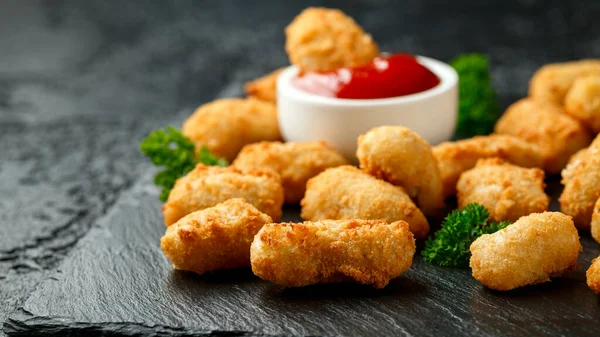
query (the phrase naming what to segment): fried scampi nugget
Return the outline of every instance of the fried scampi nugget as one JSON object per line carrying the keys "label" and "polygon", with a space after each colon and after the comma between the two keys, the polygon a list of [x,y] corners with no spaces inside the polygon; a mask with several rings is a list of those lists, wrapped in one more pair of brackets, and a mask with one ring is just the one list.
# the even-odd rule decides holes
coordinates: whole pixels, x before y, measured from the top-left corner
{"label": "fried scampi nugget", "polygon": [[544,170],[551,174],[559,173],[566,165],[570,156],[579,150],[588,146],[591,140],[591,135],[578,121],[568,115],[564,114],[562,108],[553,104],[541,101],[537,101],[530,98],[524,98],[511,105],[497,123],[494,131],[499,134],[513,135],[539,146],[544,160]]}
{"label": "fried scampi nugget", "polygon": [[306,184],[308,180],[328,168],[335,167],[348,164],[344,157],[324,142],[289,142],[285,143],[277,142],[262,142],[245,146],[234,161],[233,165],[239,168],[266,167],[273,169],[281,176],[286,203],[297,203],[303,198],[306,188]]}
{"label": "fried scampi nugget", "polygon": [[298,15],[285,29],[286,40],[285,47],[291,63],[298,66],[302,72],[315,71],[326,71],[346,67],[353,67],[365,64],[371,61],[379,55],[378,47],[370,35],[366,34],[360,26],[351,18],[347,16],[340,10],[323,8],[307,8]]}
{"label": "fried scampi nugget", "polygon": [[305,196],[301,202],[301,216],[304,220],[315,221],[327,219],[351,219],[384,220],[388,223],[401,220],[408,222],[412,233],[418,238],[425,238],[430,229],[427,220],[421,211],[416,206],[402,188],[377,179],[353,166],[342,166],[335,168],[330,168],[308,181]]}
{"label": "fried scampi nugget", "polygon": [[574,81],[565,98],[565,112],[580,121],[590,129],[596,133],[600,132],[600,72],[596,75],[594,75],[578,78]]}
{"label": "fried scampi nugget", "polygon": [[456,194],[456,185],[462,173],[474,167],[479,159],[496,157],[513,164],[528,168],[543,166],[543,160],[539,146],[527,142],[519,138],[508,135],[490,135],[488,136],[478,136],[468,139],[451,142],[445,142],[433,147],[433,153],[438,163],[445,197]]}
{"label": "fried scampi nugget", "polygon": [[497,290],[509,290],[527,285],[541,283],[549,281],[551,277],[558,277],[577,268],[577,259],[582,247],[579,241],[578,233],[570,217],[558,212],[545,212],[532,214],[521,218],[513,224],[495,233],[482,235],[469,246],[472,254],[470,261],[473,277],[489,288]]}
{"label": "fried scampi nugget", "polygon": [[560,63],[549,64],[542,67],[534,74],[529,83],[529,96],[539,100],[560,105],[563,105],[565,96],[572,85],[576,78],[586,75],[595,74],[600,75],[600,60],[587,59],[583,60]]}
{"label": "fried scampi nugget", "polygon": [[261,100],[276,103],[276,85],[277,79],[279,75],[283,68],[280,68],[264,76],[254,80],[246,83],[244,86],[245,91],[248,96],[251,96]]}
{"label": "fried scampi nugget", "polygon": [[562,173],[562,182],[564,188],[559,200],[562,212],[573,217],[576,227],[585,230],[590,229],[590,224],[594,206],[600,195],[600,151],[593,147],[577,152]]}
{"label": "fried scampi nugget", "polygon": [[414,199],[424,214],[431,216],[436,215],[438,211],[445,207],[440,174],[437,162],[433,155],[430,145],[421,137],[410,129],[400,126],[380,126],[372,129],[358,138],[358,146],[356,154],[362,170],[376,177],[387,181],[395,185],[403,187],[410,197]]}
{"label": "fried scampi nugget", "polygon": [[410,268],[416,247],[414,238],[405,221],[399,221],[389,224],[384,221],[377,220],[325,220],[316,222],[269,224],[263,227],[255,237],[251,247],[251,263],[254,274],[261,278],[289,287],[298,287],[321,283],[353,281],[363,284],[371,284],[376,288],[384,288],[391,279],[395,278]]}
{"label": "fried scampi nugget", "polygon": [[589,149],[596,151],[600,151],[600,134],[598,134],[594,139],[588,148]]}
{"label": "fried scampi nugget", "polygon": [[276,108],[274,104],[253,98],[246,99],[220,99],[201,106],[184,122],[182,130],[183,134],[195,143],[197,151],[204,145],[214,154],[231,162],[244,145],[261,141],[272,141],[281,139],[278,124]]}
{"label": "fried scampi nugget", "polygon": [[257,169],[240,169],[233,167],[226,168],[214,166],[209,167],[199,163],[195,168],[185,176],[177,180],[169,195],[167,202],[162,207],[165,223],[168,227],[187,214],[214,206],[229,199],[236,198],[243,198],[262,212],[267,214],[275,221],[279,221],[282,212],[283,196],[283,190],[280,177],[277,173],[267,168]]}
{"label": "fried scampi nugget", "polygon": [[600,294],[600,255],[599,257],[593,260],[590,267],[589,268],[586,273],[586,279],[588,287],[597,293]]}
{"label": "fried scampi nugget", "polygon": [[161,239],[161,248],[173,265],[174,269],[190,271],[200,274],[212,270],[235,268],[245,266],[250,266],[250,246],[256,233],[266,224],[272,223],[271,217],[259,211],[253,206],[242,199],[238,198],[228,200],[215,206],[191,213],[182,218],[167,228],[165,235]]}
{"label": "fried scampi nugget", "polygon": [[509,164],[498,158],[480,159],[474,168],[463,173],[457,185],[458,193],[458,207],[462,208],[471,203],[479,203],[488,209],[491,219],[498,222],[503,221],[513,222],[523,216],[546,211],[550,201],[544,190],[544,172],[538,168],[529,169]]}
{"label": "fried scampi nugget", "polygon": [[600,151],[600,134],[597,134],[593,141],[591,143],[589,147],[591,149],[593,149],[597,151]]}
{"label": "fried scampi nugget", "polygon": [[594,210],[592,216],[591,224],[590,225],[590,229],[592,237],[599,243],[600,243],[600,199],[599,197],[594,206]]}

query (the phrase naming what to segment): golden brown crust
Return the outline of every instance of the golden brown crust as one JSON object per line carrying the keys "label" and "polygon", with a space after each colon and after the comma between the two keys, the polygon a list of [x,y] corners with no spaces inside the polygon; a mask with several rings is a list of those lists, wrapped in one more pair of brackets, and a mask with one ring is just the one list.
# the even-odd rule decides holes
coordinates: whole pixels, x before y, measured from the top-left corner
{"label": "golden brown crust", "polygon": [[163,205],[162,209],[166,226],[169,226],[187,214],[214,206],[229,199],[236,198],[242,198],[262,212],[266,213],[275,221],[279,221],[282,212],[281,208],[283,203],[283,190],[280,177],[277,173],[267,168],[257,169],[240,169],[233,167],[226,168],[214,166],[207,167],[202,164],[198,164],[195,169],[182,178],[178,179],[170,193],[167,202]]}
{"label": "golden brown crust", "polygon": [[590,267],[589,268],[586,273],[586,279],[588,287],[597,293],[600,294],[600,255],[599,257],[593,260]]}
{"label": "golden brown crust", "polygon": [[575,79],[565,98],[565,112],[580,121],[590,129],[596,133],[600,132],[600,72],[595,75],[586,76]]}
{"label": "golden brown crust", "polygon": [[278,125],[276,108],[274,104],[253,98],[243,99],[220,99],[200,106],[183,124],[182,133],[196,144],[196,150],[200,150],[201,146],[205,146],[214,154],[231,162],[243,147],[248,144],[265,140],[272,141],[281,139]]}
{"label": "golden brown crust", "polygon": [[161,239],[161,248],[172,263],[175,269],[190,271],[200,274],[209,271],[246,266],[250,266],[250,246],[255,235],[265,224],[272,223],[272,219],[267,215],[260,212],[253,206],[241,199],[237,198],[228,200],[209,208],[188,214],[167,228],[165,235]]}
{"label": "golden brown crust", "polygon": [[353,280],[362,284],[371,284],[377,288],[383,288],[391,280],[410,268],[415,250],[415,241],[406,222],[400,221],[389,224],[384,221],[364,220],[323,220],[318,222],[290,223],[270,224],[263,227],[255,237],[251,247],[251,260],[253,272],[259,277],[289,287],[298,287],[321,283],[327,283]]}
{"label": "golden brown crust", "polygon": [[430,145],[419,135],[407,128],[400,126],[380,126],[372,129],[358,138],[358,146],[356,154],[362,170],[376,177],[387,181],[397,186],[403,187],[410,197],[414,199],[421,210],[428,216],[436,216],[439,210],[445,207],[440,174],[437,162],[433,155]]}
{"label": "golden brown crust", "polygon": [[245,146],[234,161],[233,165],[240,168],[267,167],[277,172],[281,177],[284,190],[286,203],[297,203],[303,198],[306,188],[306,184],[309,179],[317,175],[328,168],[335,167],[348,164],[344,157],[324,142],[289,142],[285,143],[277,142],[262,142]]}
{"label": "golden brown crust", "polygon": [[598,134],[594,139],[588,148],[596,151],[600,151],[600,134]]}
{"label": "golden brown crust", "polygon": [[471,203],[479,203],[489,210],[491,218],[495,221],[507,221],[514,222],[522,216],[547,211],[549,203],[549,198],[544,191],[544,172],[538,168],[527,169],[509,164],[498,158],[491,158],[487,159],[481,159],[477,162],[476,167],[463,173],[457,185],[458,193],[458,207],[462,208]]}
{"label": "golden brown crust", "polygon": [[409,223],[411,232],[418,238],[425,238],[429,230],[427,219],[401,187],[397,187],[386,182],[375,178],[353,166],[342,166],[328,169],[308,181],[306,193],[301,202],[302,209],[301,216],[304,220],[316,221],[326,219],[354,219],[383,220],[390,222],[402,220]]}
{"label": "golden brown crust", "polygon": [[600,60],[588,59],[584,60],[550,64],[541,67],[533,76],[530,81],[529,88],[529,96],[539,100],[560,105],[564,103],[565,96],[577,77],[594,74],[600,75]]}
{"label": "golden brown crust", "polygon": [[247,95],[265,101],[276,103],[276,85],[277,79],[283,68],[280,68],[270,73],[252,81],[245,83],[244,88]]}
{"label": "golden brown crust", "polygon": [[572,216],[577,228],[586,230],[590,228],[591,219],[595,203],[600,197],[600,151],[593,146],[580,151],[573,156],[566,167],[562,172],[562,181],[564,188],[559,200],[561,207],[561,212]]}
{"label": "golden brown crust", "polygon": [[286,41],[285,48],[291,63],[298,66],[303,72],[314,71],[325,71],[337,69],[343,67],[352,67],[366,64],[379,55],[378,47],[370,35],[366,34],[360,26],[351,18],[347,16],[340,10],[323,8],[307,8],[298,15],[285,29]]}
{"label": "golden brown crust", "polygon": [[477,136],[469,139],[461,140],[454,142],[445,142],[436,146],[432,150],[438,164],[443,185],[444,195],[446,197],[456,194],[456,186],[461,174],[465,171],[475,167],[478,159],[497,157],[513,164],[528,168],[543,166],[543,160],[539,146],[527,142],[517,137],[508,135],[490,135],[488,136]]}
{"label": "golden brown crust", "polygon": [[599,243],[600,243],[600,199],[599,197],[594,206],[591,223],[590,225],[590,229],[592,237]]}
{"label": "golden brown crust", "polygon": [[551,277],[558,277],[577,268],[577,258],[582,248],[579,241],[578,233],[570,217],[558,212],[545,212],[532,214],[521,218],[513,224],[493,234],[487,234],[480,237],[471,245],[470,249],[472,256],[470,261],[473,277],[491,289],[500,290],[509,290],[527,285],[541,283],[549,281]]}
{"label": "golden brown crust", "polygon": [[559,173],[566,165],[570,156],[579,150],[588,146],[591,140],[591,135],[577,120],[563,113],[563,109],[559,106],[542,101],[537,101],[530,98],[524,98],[511,105],[497,123],[495,127],[495,133],[513,135],[539,146],[544,160],[544,170],[551,174]]}

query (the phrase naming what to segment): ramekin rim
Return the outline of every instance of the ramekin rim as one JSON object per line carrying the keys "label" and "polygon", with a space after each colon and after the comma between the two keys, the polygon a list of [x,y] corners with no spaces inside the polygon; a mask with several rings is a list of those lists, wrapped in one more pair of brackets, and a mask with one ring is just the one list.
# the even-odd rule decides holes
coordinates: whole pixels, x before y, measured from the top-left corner
{"label": "ramekin rim", "polygon": [[317,104],[354,107],[361,106],[370,106],[393,105],[411,103],[427,100],[445,93],[455,87],[458,83],[458,76],[455,70],[448,64],[438,60],[424,56],[416,55],[417,59],[440,78],[440,83],[436,86],[425,91],[409,95],[386,98],[370,99],[345,99],[323,96],[306,92],[293,86],[290,80],[299,73],[297,66],[291,65],[287,67],[282,71],[277,80],[277,96],[283,95],[293,97],[299,100],[306,101]]}

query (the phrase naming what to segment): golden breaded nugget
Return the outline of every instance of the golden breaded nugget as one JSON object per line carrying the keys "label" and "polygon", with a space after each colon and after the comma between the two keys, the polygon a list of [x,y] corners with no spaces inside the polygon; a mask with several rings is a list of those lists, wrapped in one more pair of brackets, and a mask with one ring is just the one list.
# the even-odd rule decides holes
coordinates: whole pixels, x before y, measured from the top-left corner
{"label": "golden breaded nugget", "polygon": [[365,220],[324,220],[317,222],[268,224],[258,232],[251,246],[251,263],[254,274],[261,278],[289,287],[298,287],[321,283],[343,282],[352,280],[362,284],[371,284],[376,288],[384,288],[391,279],[395,278],[410,268],[416,247],[414,238],[405,221],[399,221],[389,224],[385,221]]}
{"label": "golden breaded nugget", "polygon": [[402,186],[412,199],[416,199],[417,204],[424,214],[431,216],[436,215],[439,210],[445,207],[441,178],[437,162],[433,155],[430,145],[421,137],[410,129],[400,126],[380,126],[372,129],[358,138],[358,146],[356,154],[362,170],[376,177],[387,181],[398,186]]}
{"label": "golden breaded nugget", "polygon": [[230,99],[220,99],[201,106],[184,122],[182,130],[183,134],[194,142],[198,151],[201,146],[205,146],[214,154],[231,162],[244,145],[265,140],[272,141],[281,139],[278,124],[276,108],[274,104],[253,98],[241,99],[234,98]]}
{"label": "golden breaded nugget", "polygon": [[600,255],[599,257],[593,260],[590,267],[589,268],[586,273],[586,279],[588,287],[597,293],[600,294]]}
{"label": "golden breaded nugget", "polygon": [[277,79],[279,75],[283,68],[280,68],[264,76],[254,80],[246,83],[244,86],[245,91],[248,96],[251,96],[259,99],[265,101],[276,103],[276,85]]}
{"label": "golden breaded nugget", "polygon": [[551,174],[559,173],[566,165],[570,156],[579,150],[588,146],[591,140],[591,135],[577,120],[568,115],[564,114],[562,108],[553,104],[541,101],[536,101],[530,98],[526,98],[518,101],[510,106],[495,126],[495,133],[513,135],[539,146],[544,160],[544,170]]}
{"label": "golden breaded nugget", "polygon": [[539,146],[527,142],[517,137],[508,135],[490,135],[488,136],[476,136],[472,138],[453,142],[444,142],[432,148],[433,154],[438,163],[445,197],[451,196],[456,194],[456,185],[462,173],[467,170],[475,167],[478,159],[497,157],[513,164],[528,168],[543,166],[543,160]]}
{"label": "golden breaded nugget", "polygon": [[591,217],[594,209],[594,205],[600,196],[600,151],[591,147],[574,155],[568,165],[562,172],[562,182],[564,188],[559,200],[562,212],[573,217],[575,224],[577,228],[586,230],[590,228]]}
{"label": "golden breaded nugget", "polygon": [[598,134],[594,139],[591,144],[590,143],[589,149],[592,149],[596,151],[600,151],[600,134]]}
{"label": "golden breaded nugget", "polygon": [[558,212],[545,212],[532,214],[521,218],[513,224],[495,233],[482,235],[469,246],[472,254],[470,261],[473,277],[491,289],[500,290],[509,290],[527,285],[541,283],[549,281],[551,277],[558,277],[577,268],[577,258],[582,248],[579,241],[578,233],[570,217]]}
{"label": "golden breaded nugget", "polygon": [[401,187],[397,187],[382,180],[377,179],[353,166],[342,166],[328,169],[308,181],[305,196],[301,202],[302,209],[301,216],[304,220],[315,221],[327,219],[351,219],[384,220],[388,223],[401,220],[408,222],[412,233],[418,238],[425,238],[429,230],[427,219]]}
{"label": "golden breaded nugget", "polygon": [[532,77],[529,84],[529,96],[539,100],[560,105],[563,105],[565,96],[577,77],[594,74],[600,75],[600,60],[588,59],[584,60],[550,64],[541,67]]}
{"label": "golden breaded nugget", "polygon": [[470,203],[478,203],[486,207],[494,221],[507,221],[514,222],[523,216],[548,210],[549,198],[544,191],[544,172],[538,168],[524,168],[507,163],[497,158],[479,159],[475,168],[464,172],[461,176],[457,185],[458,195],[457,194],[459,208],[463,208]]}
{"label": "golden breaded nugget", "polygon": [[255,207],[239,198],[228,200],[209,208],[188,214],[167,228],[165,235],[161,239],[161,247],[164,253],[172,263],[175,269],[195,272],[199,274],[209,271],[246,266],[250,266],[250,246],[256,233],[266,224],[272,223],[271,217],[258,211]]}
{"label": "golden breaded nugget", "polygon": [[588,151],[590,147],[588,147],[580,150],[571,156],[567,165],[560,173],[565,172],[566,169],[572,164],[579,161],[583,160],[588,157],[589,154]]}
{"label": "golden breaded nugget", "polygon": [[281,176],[283,185],[286,203],[297,203],[303,198],[307,181],[328,168],[335,167],[348,164],[344,157],[324,142],[289,142],[285,143],[277,142],[262,142],[245,146],[234,161],[233,165],[240,168],[261,167],[267,167],[273,169]]}
{"label": "golden breaded nugget", "polygon": [[600,72],[596,75],[585,76],[578,78],[574,81],[565,98],[565,112],[580,121],[590,129],[596,133],[600,132]]}
{"label": "golden breaded nugget", "polygon": [[[596,155],[596,156],[600,155],[600,135],[599,133],[588,147],[580,150],[570,157],[567,167],[572,164],[573,164],[582,160],[588,160],[587,158],[591,156]],[[566,175],[569,175],[568,170]],[[563,168],[563,172],[565,171]]]}
{"label": "golden breaded nugget", "polygon": [[594,206],[591,223],[590,225],[590,229],[592,237],[599,243],[600,243],[600,199],[599,197]]}
{"label": "golden breaded nugget", "polygon": [[257,169],[240,169],[233,167],[226,168],[214,166],[209,167],[199,163],[195,168],[185,176],[177,180],[169,195],[167,202],[162,207],[166,227],[169,226],[184,216],[193,212],[211,207],[232,198],[242,198],[262,212],[266,213],[275,221],[279,221],[282,212],[283,196],[283,190],[280,177],[277,173],[267,168]]}
{"label": "golden breaded nugget", "polygon": [[379,55],[378,47],[370,35],[366,34],[360,26],[351,18],[347,16],[340,10],[323,8],[307,8],[298,15],[285,29],[286,40],[285,47],[291,63],[298,66],[302,72],[315,71],[326,71],[346,67],[353,67],[365,64],[371,61]]}

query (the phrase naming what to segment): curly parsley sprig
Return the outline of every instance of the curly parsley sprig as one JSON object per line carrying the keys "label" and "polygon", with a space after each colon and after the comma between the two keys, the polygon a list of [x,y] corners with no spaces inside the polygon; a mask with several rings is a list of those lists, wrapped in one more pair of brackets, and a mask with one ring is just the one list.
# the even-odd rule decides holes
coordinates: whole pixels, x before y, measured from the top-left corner
{"label": "curly parsley sprig", "polygon": [[469,249],[472,242],[480,236],[484,234],[490,234],[504,228],[510,224],[509,222],[489,222],[490,214],[484,206],[476,203],[471,203],[461,210],[453,210],[444,220],[440,229],[435,234],[435,240],[431,237],[427,239],[425,247],[422,252],[422,254],[428,263],[436,264],[442,266],[447,266],[468,267],[471,254]]}
{"label": "curly parsley sprig", "polygon": [[491,133],[495,123],[500,116],[500,108],[496,93],[491,85],[491,77],[488,64],[488,57],[481,54],[474,53],[472,54],[463,54],[458,56],[449,63],[455,69],[458,74],[459,80],[459,113],[456,133],[460,137],[468,137],[476,135],[485,135]]}
{"label": "curly parsley sprig", "polygon": [[155,166],[165,168],[154,176],[154,183],[162,189],[159,197],[161,201],[165,202],[171,189],[174,185],[176,180],[189,172],[199,163],[210,165],[227,166],[228,162],[224,159],[213,155],[206,147],[202,147],[196,155],[194,144],[175,127],[169,125],[169,127],[156,130],[148,135],[140,144],[141,151],[149,158]]}

